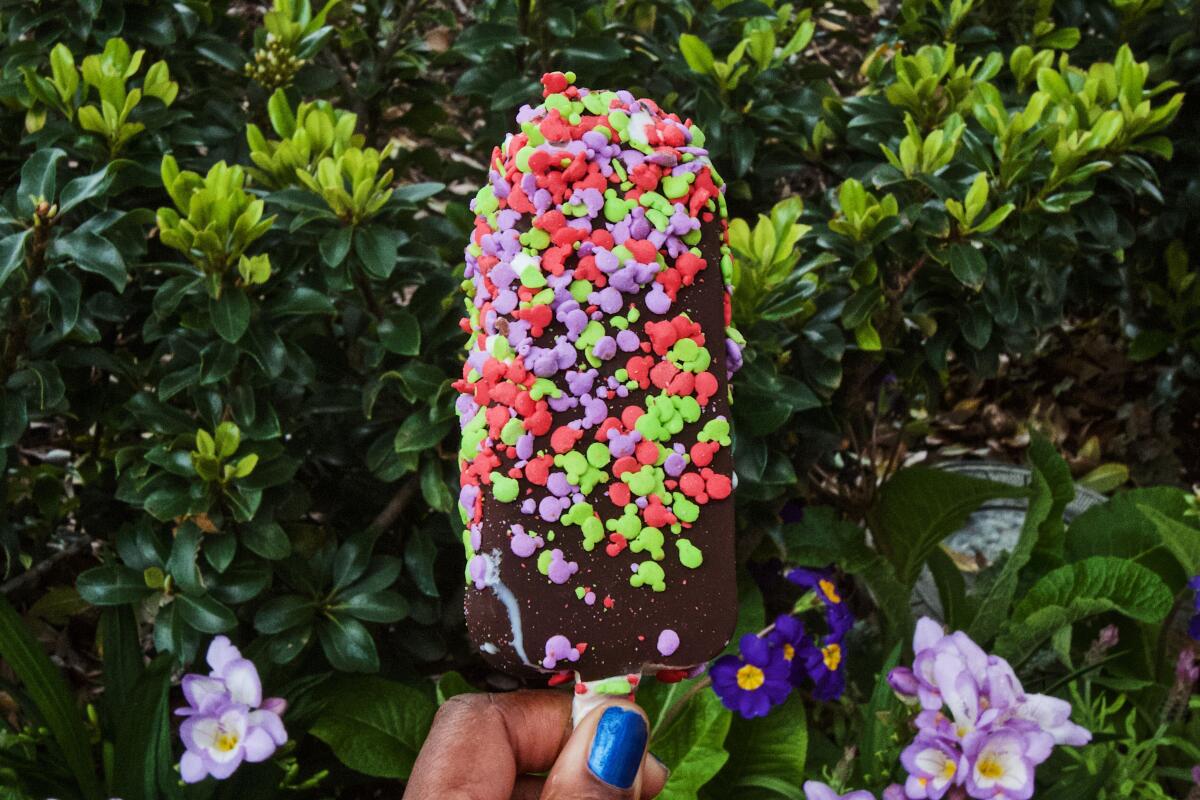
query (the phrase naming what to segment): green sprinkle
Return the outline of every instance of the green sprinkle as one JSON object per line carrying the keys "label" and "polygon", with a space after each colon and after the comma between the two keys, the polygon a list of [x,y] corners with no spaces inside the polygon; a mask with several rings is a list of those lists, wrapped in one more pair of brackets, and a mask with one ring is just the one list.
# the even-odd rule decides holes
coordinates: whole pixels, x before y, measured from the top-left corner
{"label": "green sprinkle", "polygon": [[697,569],[703,562],[703,557],[701,551],[694,546],[687,538],[680,538],[675,541],[679,556],[680,562],[686,567],[690,569]]}
{"label": "green sprinkle", "polygon": [[517,499],[519,492],[519,484],[517,480],[504,475],[497,471],[493,471],[490,476],[492,483],[492,491],[494,499],[503,503],[510,503]]}
{"label": "green sprinkle", "polygon": [[652,561],[643,561],[638,566],[638,571],[631,576],[630,584],[635,587],[648,586],[656,592],[665,591],[665,574],[661,566]]}

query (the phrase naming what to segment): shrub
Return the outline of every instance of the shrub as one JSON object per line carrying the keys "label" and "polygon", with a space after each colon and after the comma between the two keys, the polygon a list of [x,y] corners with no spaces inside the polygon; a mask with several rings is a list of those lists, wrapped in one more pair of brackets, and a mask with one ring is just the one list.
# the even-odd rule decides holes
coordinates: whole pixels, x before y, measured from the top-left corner
{"label": "shrub", "polygon": [[[713,692],[650,686],[639,696],[656,723],[653,747],[675,770],[668,797],[798,796],[804,778],[879,792],[902,775],[909,717],[886,683],[916,625],[908,600],[925,569],[932,574],[945,622],[1009,659],[1027,685],[1067,699],[1095,743],[1059,751],[1037,771],[1040,790],[1104,797],[1165,797],[1186,788],[1200,730],[1180,654],[1197,557],[1195,517],[1180,489],[1137,488],[1061,526],[1072,489],[1068,465],[1035,436],[1028,490],[899,467],[936,418],[947,384],[996,377],[1008,363],[1039,364],[1040,341],[1087,323],[1112,329],[1161,378],[1159,403],[1185,403],[1200,349],[1197,261],[1196,2],[995,3],[906,0],[882,14],[865,4],[489,2],[457,4],[275,0],[270,9],[219,0],[0,2],[0,126],[9,142],[0,160],[0,473],[7,502],[0,514],[6,601],[0,601],[0,652],[23,688],[6,683],[0,761],[4,797],[180,797],[229,793],[361,796],[408,774],[437,703],[461,692],[512,685],[487,671],[463,637],[451,380],[460,375],[462,248],[474,224],[468,205],[518,105],[535,100],[542,72],[570,67],[583,85],[631,88],[698,122],[728,188],[739,326],[750,344],[734,390],[742,635],[766,630],[768,617],[812,614],[821,598],[779,582],[779,564],[829,570],[859,622],[838,636],[841,701],[810,675],[764,720],[735,719]],[[181,672],[197,673],[216,636],[227,635],[255,665],[268,694],[286,698],[287,744],[227,780],[181,789],[172,709]],[[1020,496],[1030,508],[1020,540],[1010,555],[966,581],[939,545],[983,501]]]}

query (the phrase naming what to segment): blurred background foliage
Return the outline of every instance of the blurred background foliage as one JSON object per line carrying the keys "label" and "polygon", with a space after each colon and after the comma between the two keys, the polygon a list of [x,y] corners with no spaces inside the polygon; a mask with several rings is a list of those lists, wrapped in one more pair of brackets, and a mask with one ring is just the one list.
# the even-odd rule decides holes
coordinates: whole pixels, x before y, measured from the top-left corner
{"label": "blurred background foliage", "polygon": [[[469,687],[511,687],[476,660],[462,632],[462,551],[454,523],[453,377],[460,371],[459,283],[472,217],[467,206],[519,105],[538,99],[542,72],[572,68],[583,85],[629,89],[699,123],[727,185],[738,277],[735,315],[751,346],[735,384],[740,557],[772,553],[786,502],[828,503],[861,522],[882,479],[906,463],[967,455],[1011,459],[1040,427],[1093,487],[1200,481],[1200,139],[1200,17],[1194,0],[695,2],[276,0],[274,5],[216,0],[0,0],[0,321],[0,540],[3,593],[24,615],[86,706],[89,746],[74,755],[16,714],[17,690],[1,694],[0,773],[21,776],[20,792],[94,797],[100,782],[123,797],[179,796],[167,740],[166,687],[213,633],[230,633],[258,663],[273,694],[288,696],[294,747],[284,773],[247,770],[216,793],[268,796],[278,786],[349,794],[406,774],[402,761],[364,763],[307,735],[353,673],[383,672],[416,720],[393,737],[411,751],[436,700]],[[126,703],[145,716],[137,747],[121,738]]]}

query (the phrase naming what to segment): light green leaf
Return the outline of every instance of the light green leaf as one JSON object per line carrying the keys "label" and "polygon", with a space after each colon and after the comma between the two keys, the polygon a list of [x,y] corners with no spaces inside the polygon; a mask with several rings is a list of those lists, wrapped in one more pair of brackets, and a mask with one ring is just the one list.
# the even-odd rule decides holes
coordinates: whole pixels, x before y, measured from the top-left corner
{"label": "light green leaf", "polygon": [[715,59],[711,50],[703,40],[692,34],[685,33],[680,35],[679,42],[680,50],[690,69],[695,72],[706,75],[713,75]]}
{"label": "light green leaf", "polygon": [[[702,690],[687,700],[680,711],[669,705],[658,718],[652,733],[649,749],[666,764],[671,771],[667,784],[658,797],[662,800],[694,800],[700,791],[722,768],[729,757],[723,745],[730,727],[732,716],[711,690]],[[683,697],[685,689],[670,694]],[[681,688],[685,684],[674,684]]]}
{"label": "light green leaf", "polygon": [[1023,662],[1059,629],[1095,615],[1112,612],[1149,624],[1161,622],[1170,610],[1174,599],[1170,590],[1158,575],[1137,563],[1110,557],[1094,557],[1050,571],[1038,581],[1015,608],[1011,618],[996,643],[996,652],[1016,664]]}

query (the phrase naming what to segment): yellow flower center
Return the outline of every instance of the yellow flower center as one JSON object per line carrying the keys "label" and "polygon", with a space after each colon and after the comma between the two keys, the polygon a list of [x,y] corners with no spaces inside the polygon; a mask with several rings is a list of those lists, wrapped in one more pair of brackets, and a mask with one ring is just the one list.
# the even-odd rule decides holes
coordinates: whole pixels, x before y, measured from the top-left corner
{"label": "yellow flower center", "polygon": [[829,602],[836,604],[841,603],[841,598],[836,589],[835,585],[829,580],[823,579],[819,581],[819,586],[822,592]]}
{"label": "yellow flower center", "polygon": [[795,649],[791,644],[785,643],[783,646],[783,651],[785,660],[789,661],[793,660],[795,653]]}
{"label": "yellow flower center", "polygon": [[942,770],[942,778],[948,780],[952,778],[955,774],[957,769],[956,764],[953,760],[947,759],[944,764]]}
{"label": "yellow flower center", "polygon": [[1000,778],[1005,773],[1002,765],[996,758],[989,756],[985,756],[977,762],[976,768],[983,777],[993,780]]}
{"label": "yellow flower center", "polygon": [[236,748],[239,742],[238,736],[235,733],[223,732],[216,737],[214,745],[215,749],[221,752],[229,752]]}
{"label": "yellow flower center", "polygon": [[841,646],[835,643],[825,646],[822,650],[824,664],[829,671],[837,671],[842,658]]}
{"label": "yellow flower center", "polygon": [[749,691],[753,691],[759,689],[765,681],[765,675],[761,669],[751,664],[746,664],[739,669],[737,675],[737,684],[742,690]]}

